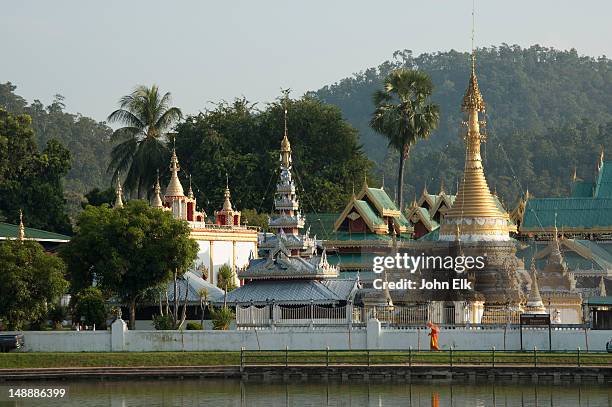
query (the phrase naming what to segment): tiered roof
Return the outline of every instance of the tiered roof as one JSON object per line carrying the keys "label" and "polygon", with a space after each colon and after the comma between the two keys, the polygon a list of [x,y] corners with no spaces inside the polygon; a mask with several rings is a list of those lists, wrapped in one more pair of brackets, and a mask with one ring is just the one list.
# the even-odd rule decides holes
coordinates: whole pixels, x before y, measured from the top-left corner
{"label": "tiered roof", "polygon": [[330,241],[338,239],[343,240],[347,239],[352,240],[353,235],[358,240],[364,240],[359,237],[373,237],[373,235],[382,235],[389,236],[392,228],[397,236],[406,238],[410,238],[412,231],[410,224],[406,218],[399,210],[395,204],[387,194],[383,188],[370,188],[365,181],[362,189],[357,195],[353,195],[351,199],[336,220],[333,228],[334,234],[329,237]]}
{"label": "tiered roof", "polygon": [[605,161],[601,160],[598,166],[595,181],[591,183],[583,181],[575,181],[572,186],[572,191],[570,197],[552,198],[531,198],[526,201],[524,213],[520,227],[521,234],[534,235],[549,235],[554,232],[555,221],[559,230],[566,234],[589,234],[612,235],[612,161]]}

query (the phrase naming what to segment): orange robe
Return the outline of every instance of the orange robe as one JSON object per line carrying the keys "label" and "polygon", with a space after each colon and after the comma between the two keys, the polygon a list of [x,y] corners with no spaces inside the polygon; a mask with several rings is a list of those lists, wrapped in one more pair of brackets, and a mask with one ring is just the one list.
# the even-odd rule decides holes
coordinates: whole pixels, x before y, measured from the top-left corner
{"label": "orange robe", "polygon": [[431,332],[429,333],[430,339],[430,350],[436,350],[436,351],[440,350],[438,344],[438,335],[439,329],[436,325],[432,324],[430,326]]}

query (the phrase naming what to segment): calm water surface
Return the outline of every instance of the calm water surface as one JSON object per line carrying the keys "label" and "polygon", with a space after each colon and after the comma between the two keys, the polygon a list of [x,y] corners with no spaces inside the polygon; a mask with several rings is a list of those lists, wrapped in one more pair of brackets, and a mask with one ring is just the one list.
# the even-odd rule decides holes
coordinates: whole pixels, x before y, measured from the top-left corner
{"label": "calm water surface", "polygon": [[591,384],[573,385],[493,384],[489,383],[475,384],[419,384],[397,383],[322,383],[318,382],[266,383],[242,382],[238,380],[203,380],[156,380],[92,382],[88,381],[78,382],[10,383],[10,387],[41,387],[68,386],[68,397],[61,401],[40,400],[0,401],[0,406],[111,406],[115,407],[134,406],[251,406],[255,407],[316,406],[350,407],[359,406],[408,406],[412,407],[473,406],[483,407],[496,406],[509,406],[612,407],[612,386]]}

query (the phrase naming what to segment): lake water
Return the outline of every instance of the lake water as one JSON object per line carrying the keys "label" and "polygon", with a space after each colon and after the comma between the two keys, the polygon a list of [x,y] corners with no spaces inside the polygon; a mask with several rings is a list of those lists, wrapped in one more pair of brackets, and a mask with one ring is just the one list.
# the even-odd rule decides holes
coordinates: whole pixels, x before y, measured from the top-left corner
{"label": "lake water", "polygon": [[[247,406],[251,407],[318,406],[349,407],[359,406],[396,407],[400,406],[423,407],[435,406],[480,407],[498,406],[509,407],[515,406],[612,407],[612,386],[592,384],[574,385],[494,384],[489,383],[459,384],[367,383],[363,382],[345,383],[300,382],[292,383],[256,383],[230,379],[224,380],[182,380],[86,381],[79,382],[5,383],[1,386],[4,392],[0,406],[111,406],[115,407],[134,406]],[[6,390],[9,386],[13,388],[28,387],[68,387],[68,396],[61,401],[39,400],[6,401]]]}

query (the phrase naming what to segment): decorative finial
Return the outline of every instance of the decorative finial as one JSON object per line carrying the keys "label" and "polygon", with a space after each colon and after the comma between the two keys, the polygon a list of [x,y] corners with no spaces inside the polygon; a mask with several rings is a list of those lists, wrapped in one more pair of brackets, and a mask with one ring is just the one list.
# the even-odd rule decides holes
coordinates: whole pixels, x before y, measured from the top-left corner
{"label": "decorative finial", "polygon": [[159,170],[157,170],[156,185],[155,183],[154,192],[154,196],[152,202],[152,207],[157,208],[161,208],[163,207],[163,203],[161,197],[161,188],[159,180]]}
{"label": "decorative finial", "polygon": [[118,175],[116,188],[115,192],[116,196],[113,208],[122,208],[123,206],[122,196],[123,192],[120,180]]}
{"label": "decorative finial", "polygon": [[604,146],[602,145],[601,147],[599,160],[598,167],[598,171],[603,166],[604,160]]}
{"label": "decorative finial", "polygon": [[385,186],[385,178],[384,173],[383,171],[382,178],[382,182],[381,189],[384,190]]}
{"label": "decorative finial", "polygon": [[367,171],[364,171],[364,188],[367,188]]}
{"label": "decorative finial", "polygon": [[577,180],[577,168],[578,167],[574,166],[572,174],[571,179],[572,182],[576,182]]}
{"label": "decorative finial", "polygon": [[194,194],[192,188],[192,176],[190,173],[189,178],[189,184],[188,195],[187,193],[189,199],[194,199]]}
{"label": "decorative finial", "polygon": [[25,229],[23,221],[23,213],[21,209],[19,211],[19,224],[18,239],[19,241],[23,241],[25,238]]}
{"label": "decorative finial", "polygon": [[600,297],[604,297],[607,296],[607,292],[604,278],[605,277],[601,276],[599,284],[599,295]]}
{"label": "decorative finial", "polygon": [[184,191],[181,183],[178,177],[178,172],[180,171],[180,167],[176,153],[176,149],[173,147],[170,166],[171,174],[170,181],[166,189],[165,196],[168,197],[180,197],[184,196]]}
{"label": "decorative finial", "polygon": [[444,179],[442,177],[440,180],[440,188],[439,195],[441,195],[445,193]]}
{"label": "decorative finial", "polygon": [[227,172],[226,174],[226,188],[224,193],[224,197],[223,210],[227,212],[228,211],[232,211],[232,206],[230,198],[231,197],[229,187],[229,180]]}

